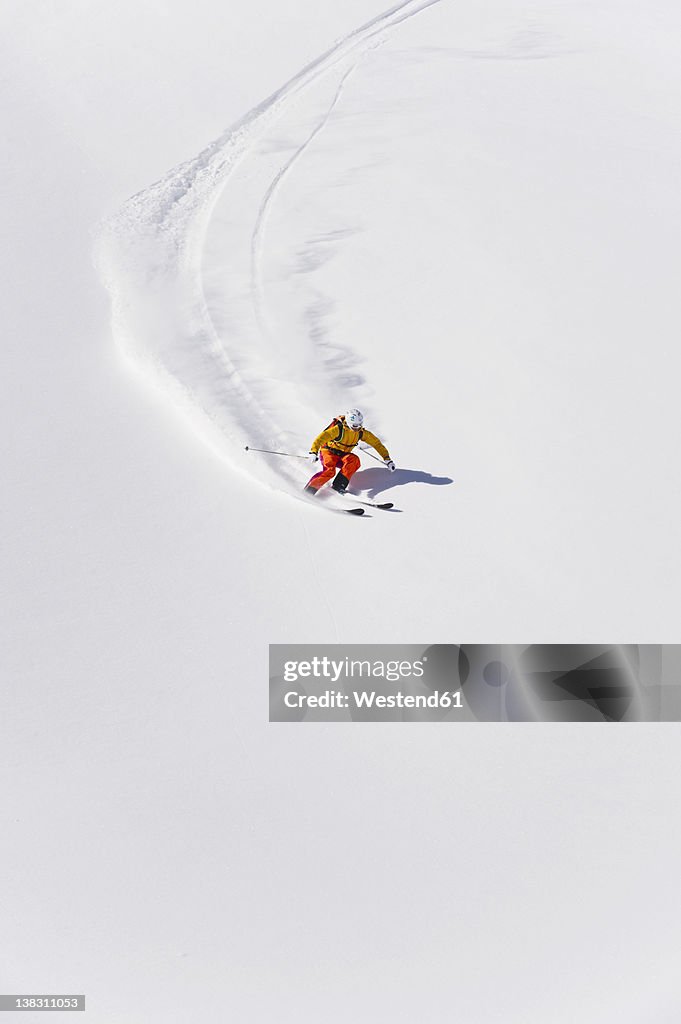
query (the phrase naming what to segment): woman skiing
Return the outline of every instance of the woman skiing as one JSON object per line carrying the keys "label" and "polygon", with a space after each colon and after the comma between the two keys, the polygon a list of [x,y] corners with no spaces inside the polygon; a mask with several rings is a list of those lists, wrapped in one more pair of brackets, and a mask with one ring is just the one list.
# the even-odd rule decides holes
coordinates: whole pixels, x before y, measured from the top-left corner
{"label": "woman skiing", "polygon": [[323,468],[310,478],[304,490],[315,495],[319,489],[336,475],[332,487],[342,495],[347,489],[350,479],[360,466],[360,458],[351,451],[362,439],[377,451],[390,471],[395,471],[395,465],[380,439],[363,427],[363,414],[357,409],[352,409],[343,415],[336,417],[312,443],[310,451],[310,460],[315,463],[319,457]]}

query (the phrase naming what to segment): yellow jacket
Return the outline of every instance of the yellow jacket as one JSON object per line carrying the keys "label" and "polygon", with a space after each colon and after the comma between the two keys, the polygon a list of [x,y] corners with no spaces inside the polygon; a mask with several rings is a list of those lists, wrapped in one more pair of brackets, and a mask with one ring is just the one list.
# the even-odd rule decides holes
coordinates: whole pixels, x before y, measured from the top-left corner
{"label": "yellow jacket", "polygon": [[375,449],[384,460],[390,460],[388,451],[378,437],[363,427],[358,431],[351,429],[346,423],[343,415],[334,419],[330,425],[313,441],[310,451],[316,453],[323,447],[346,454],[352,451],[359,441],[363,441]]}

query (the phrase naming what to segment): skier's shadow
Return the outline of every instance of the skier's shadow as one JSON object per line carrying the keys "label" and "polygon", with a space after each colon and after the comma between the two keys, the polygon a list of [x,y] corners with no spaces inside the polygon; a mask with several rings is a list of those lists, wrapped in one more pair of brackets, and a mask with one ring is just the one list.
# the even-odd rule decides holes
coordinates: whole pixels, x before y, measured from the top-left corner
{"label": "skier's shadow", "polygon": [[353,489],[359,488],[367,493],[368,497],[373,498],[380,494],[397,487],[412,483],[417,483],[440,486],[454,483],[452,478],[444,476],[436,476],[420,470],[397,469],[392,473],[383,468],[376,467],[357,471],[353,478]]}

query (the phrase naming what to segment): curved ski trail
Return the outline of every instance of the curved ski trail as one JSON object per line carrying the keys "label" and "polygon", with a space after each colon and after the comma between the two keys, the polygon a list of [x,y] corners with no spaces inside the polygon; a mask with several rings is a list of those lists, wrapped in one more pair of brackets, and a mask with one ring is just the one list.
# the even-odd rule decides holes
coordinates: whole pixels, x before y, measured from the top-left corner
{"label": "curved ski trail", "polygon": [[[281,181],[327,123],[359,58],[379,37],[441,0],[406,0],[348,34],[198,154],[128,200],[119,212],[100,227],[94,258],[111,297],[113,333],[121,351],[149,384],[160,389],[187,415],[197,431],[220,457],[274,488],[297,492],[301,481],[289,459],[244,463],[243,448],[250,440],[269,448],[292,443],[291,432],[280,423],[301,425],[293,410],[305,405],[292,380],[278,379],[270,360],[272,341],[264,296],[261,263],[267,214]],[[282,115],[292,99],[334,70],[342,73],[333,101],[320,121],[272,180],[261,199],[250,233],[250,249],[236,254],[255,323],[250,329],[239,323],[229,331],[216,324],[207,303],[203,267],[204,246],[213,211],[232,173]],[[351,68],[343,67],[352,58]]]}

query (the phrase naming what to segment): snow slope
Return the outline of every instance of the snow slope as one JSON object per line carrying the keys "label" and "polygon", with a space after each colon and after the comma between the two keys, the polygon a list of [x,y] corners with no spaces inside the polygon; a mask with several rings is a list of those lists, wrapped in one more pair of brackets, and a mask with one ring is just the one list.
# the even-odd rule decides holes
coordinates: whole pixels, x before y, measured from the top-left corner
{"label": "snow slope", "polygon": [[[1,631],[3,805],[2,990],[85,991],[96,1024],[195,1020],[557,1022],[673,1022],[679,1010],[676,934],[679,833],[675,730],[593,728],[268,728],[265,689],[268,642],[332,641],[674,642],[679,601],[676,244],[679,223],[679,11],[670,3],[496,0],[400,4],[386,15],[370,0],[229,3],[141,0],[110,5],[9,0],[0,16],[4,342],[0,377],[3,454]],[[404,511],[352,521],[294,501],[306,470],[245,454],[243,444],[287,444],[304,453],[317,430],[346,405],[360,403],[400,466],[393,476],[368,461],[357,480]]]}
{"label": "snow slope", "polygon": [[[673,157],[673,107],[665,101],[665,81],[652,62],[640,72],[630,100],[623,87],[633,54],[620,45],[604,55],[611,22],[590,10],[552,5],[543,23],[532,6],[487,5],[483,32],[447,5],[412,1],[348,34],[196,157],[136,196],[106,225],[99,251],[103,274],[114,299],[115,331],[127,354],[149,380],[166,385],[232,469],[298,493],[307,468],[294,460],[243,458],[245,444],[300,453],[333,414],[356,403],[391,444],[401,472],[389,481],[371,464],[357,484],[384,491],[421,518],[417,526],[396,516],[381,527],[390,562],[380,557],[373,533],[352,537],[359,560],[370,559],[381,577],[393,575],[394,547],[400,549],[401,577],[412,583],[427,562],[435,592],[457,578],[455,609],[469,629],[471,599],[498,588],[509,628],[529,619],[547,635],[584,626],[584,601],[592,637],[600,630],[669,626],[679,567],[673,539],[679,497],[677,480],[665,470],[673,456],[673,374],[659,374],[670,350],[668,308],[675,274],[669,216],[678,216]],[[401,586],[371,630],[413,624]],[[644,557],[630,558],[631,540],[656,523]],[[656,146],[666,158],[658,174],[646,176]],[[446,517],[453,520],[447,547],[441,546],[438,526]],[[355,633],[341,614],[335,630],[342,639]],[[415,528],[426,549],[409,560]],[[429,607],[428,629],[446,626]],[[438,35],[457,45],[433,46]],[[549,577],[552,601],[542,600]]]}

